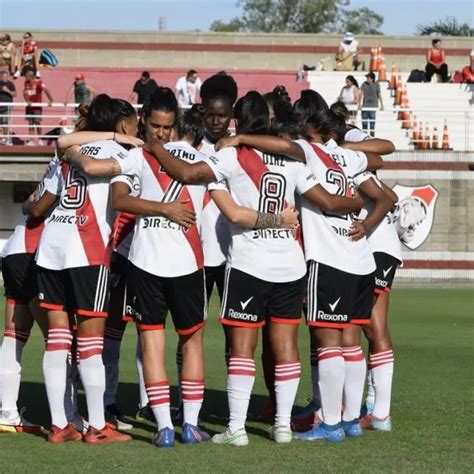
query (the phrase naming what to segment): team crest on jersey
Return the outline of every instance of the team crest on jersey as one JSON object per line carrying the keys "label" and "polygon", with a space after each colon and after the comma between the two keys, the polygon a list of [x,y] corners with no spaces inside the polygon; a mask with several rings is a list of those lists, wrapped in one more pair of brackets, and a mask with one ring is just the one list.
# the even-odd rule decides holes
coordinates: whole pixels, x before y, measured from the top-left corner
{"label": "team crest on jersey", "polygon": [[398,184],[394,186],[393,191],[399,196],[399,201],[393,214],[396,227],[401,242],[407,247],[414,250],[421,246],[426,240],[431,231],[433,223],[435,208],[439,194],[437,190],[430,184],[413,187]]}

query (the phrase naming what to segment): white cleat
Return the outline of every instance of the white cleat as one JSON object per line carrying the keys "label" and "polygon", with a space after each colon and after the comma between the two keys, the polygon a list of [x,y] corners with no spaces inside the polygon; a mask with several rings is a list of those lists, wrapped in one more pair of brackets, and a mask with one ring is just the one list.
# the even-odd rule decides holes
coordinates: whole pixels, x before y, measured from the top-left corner
{"label": "white cleat", "polygon": [[228,427],[225,432],[221,434],[217,434],[212,437],[212,442],[218,444],[230,445],[239,446],[247,446],[249,442],[247,434],[244,428],[232,433],[230,431]]}
{"label": "white cleat", "polygon": [[272,426],[272,428],[270,434],[270,438],[277,442],[278,443],[290,443],[292,440],[293,434],[290,426]]}
{"label": "white cleat", "polygon": [[39,433],[43,433],[43,427],[39,425],[36,425],[26,420],[23,415],[25,411],[25,408],[22,408],[19,414],[17,411],[13,412],[2,411],[0,418],[0,432],[12,432],[10,433],[18,432]]}

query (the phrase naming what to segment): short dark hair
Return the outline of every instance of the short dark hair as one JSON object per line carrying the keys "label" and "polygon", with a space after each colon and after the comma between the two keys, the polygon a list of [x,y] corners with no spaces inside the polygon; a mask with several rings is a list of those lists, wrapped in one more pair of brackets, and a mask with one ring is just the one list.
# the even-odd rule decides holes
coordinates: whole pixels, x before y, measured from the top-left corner
{"label": "short dark hair", "polygon": [[249,91],[246,95],[238,100],[234,108],[234,117],[237,121],[237,133],[242,134],[248,134],[259,135],[268,133],[269,125],[269,112],[268,107],[262,95],[255,91]]}
{"label": "short dark hair", "polygon": [[149,79],[150,77],[150,73],[147,71],[143,71],[141,75],[141,77],[146,78],[144,79]]}
{"label": "short dark hair", "polygon": [[188,78],[193,75],[198,73],[197,72],[197,71],[193,69],[191,69],[187,71],[186,77]]}
{"label": "short dark hair", "polygon": [[201,87],[200,92],[203,103],[207,106],[209,102],[214,99],[222,99],[228,101],[232,107],[237,99],[238,91],[237,84],[232,76],[228,75],[221,75],[217,74],[210,77],[204,81]]}
{"label": "short dark hair", "polygon": [[374,73],[372,72],[368,72],[370,73],[366,74],[366,77],[370,77],[374,82],[376,78],[376,77]]}
{"label": "short dark hair", "polygon": [[191,139],[193,147],[197,148],[201,143],[205,133],[205,126],[206,108],[201,104],[195,104],[183,114],[179,116],[176,125],[177,134],[179,139],[182,139],[186,138]]}
{"label": "short dark hair", "polygon": [[432,42],[432,46],[433,46],[441,42],[441,39],[437,38],[435,39],[433,39]]}

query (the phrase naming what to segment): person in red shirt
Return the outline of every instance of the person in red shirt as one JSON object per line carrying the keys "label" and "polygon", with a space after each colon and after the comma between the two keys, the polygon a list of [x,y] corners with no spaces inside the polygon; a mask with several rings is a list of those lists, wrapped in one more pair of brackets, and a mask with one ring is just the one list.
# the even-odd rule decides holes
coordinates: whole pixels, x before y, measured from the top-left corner
{"label": "person in red shirt", "polygon": [[441,40],[439,39],[434,39],[432,42],[432,47],[428,50],[427,55],[427,64],[425,68],[425,74],[426,72],[425,81],[430,82],[434,73],[440,76],[443,82],[448,82],[449,79],[448,74],[448,67],[445,61],[445,51],[442,47]]}
{"label": "person in red shirt", "polygon": [[[27,105],[25,112],[27,121],[29,125],[29,134],[33,136],[36,134],[40,137],[41,133],[42,107],[34,104],[41,104],[42,100],[42,92],[44,91],[48,99],[48,105],[51,106],[53,101],[53,97],[41,79],[35,79],[35,75],[34,70],[30,68],[25,73],[25,81],[23,95]],[[34,144],[34,140],[30,140],[27,144],[32,145]],[[42,145],[42,140],[40,139],[38,144]]]}
{"label": "person in red shirt", "polygon": [[470,64],[462,69],[462,82],[465,83],[470,83],[470,84],[474,83],[474,49],[472,49],[470,55]]}
{"label": "person in red shirt", "polygon": [[40,76],[39,67],[39,49],[30,32],[26,32],[23,36],[22,42],[19,49],[17,67],[14,77],[17,78],[21,75],[25,76],[28,68],[32,68],[37,78],[41,77]]}

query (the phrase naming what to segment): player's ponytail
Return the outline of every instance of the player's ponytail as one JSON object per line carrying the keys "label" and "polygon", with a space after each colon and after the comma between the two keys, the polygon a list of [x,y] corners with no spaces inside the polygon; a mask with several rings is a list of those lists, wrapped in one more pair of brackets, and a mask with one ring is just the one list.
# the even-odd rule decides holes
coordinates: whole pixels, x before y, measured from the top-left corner
{"label": "player's ponytail", "polygon": [[337,101],[331,105],[330,110],[332,111],[339,117],[346,121],[349,117],[349,112],[345,104],[341,101]]}
{"label": "player's ponytail", "polygon": [[115,122],[111,107],[112,98],[106,94],[98,94],[93,100],[90,105],[86,122],[86,129],[90,131],[115,131]]}
{"label": "player's ponytail", "polygon": [[313,90],[308,89],[301,91],[300,99],[295,102],[293,108],[297,120],[304,124],[307,122],[308,118],[316,114],[325,112],[325,111],[329,110],[329,106],[321,95],[317,92]]}
{"label": "player's ponytail", "polygon": [[182,140],[183,139],[189,141],[194,148],[196,148],[200,145],[205,133],[205,126],[206,108],[201,104],[195,104],[178,118],[176,127],[178,139]]}
{"label": "player's ponytail", "polygon": [[86,130],[87,126],[87,117],[88,117],[90,105],[83,103],[78,105],[77,113],[78,111],[78,116],[75,123],[75,131],[81,131]]}
{"label": "player's ponytail", "polygon": [[262,95],[255,91],[249,91],[246,95],[238,100],[234,108],[234,117],[236,121],[236,125],[237,133],[242,134],[248,134],[259,135],[268,133],[269,127],[269,112],[268,107]]}

